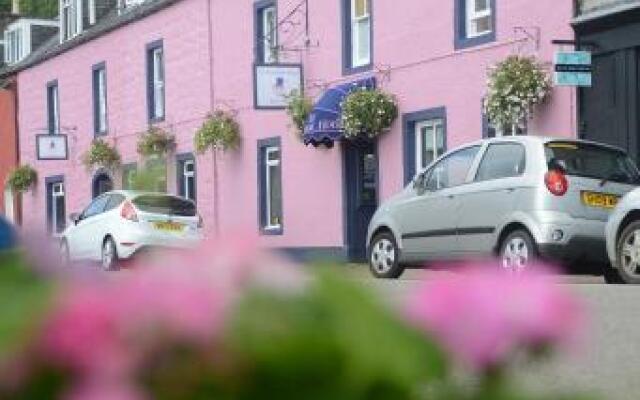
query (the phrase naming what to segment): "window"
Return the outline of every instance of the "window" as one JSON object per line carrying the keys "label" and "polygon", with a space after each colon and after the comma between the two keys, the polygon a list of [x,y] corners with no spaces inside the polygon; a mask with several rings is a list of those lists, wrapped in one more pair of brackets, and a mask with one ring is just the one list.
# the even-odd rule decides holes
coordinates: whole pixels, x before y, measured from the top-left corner
{"label": "window", "polygon": [[47,118],[48,134],[60,134],[60,112],[59,95],[58,84],[56,80],[47,84]]}
{"label": "window", "polygon": [[416,137],[416,171],[422,171],[445,152],[444,139],[444,124],[443,120],[438,118],[416,123],[415,133]]}
{"label": "window", "polygon": [[131,9],[132,8],[145,2],[147,0],[118,0],[118,9],[119,13],[122,13]]}
{"label": "window", "polygon": [[188,154],[189,155],[178,156],[177,171],[178,182],[177,183],[179,196],[196,202],[196,169],[195,160],[192,155]]}
{"label": "window", "polygon": [[81,218],[83,220],[100,214],[104,211],[108,201],[109,201],[109,196],[103,195],[94,200],[83,212]]}
{"label": "window", "polygon": [[343,34],[344,59],[344,66],[345,72],[356,72],[371,65],[372,61],[372,25],[371,0],[343,0],[344,13],[344,24],[345,26]]}
{"label": "window", "polygon": [[18,24],[5,31],[5,61],[9,64],[15,63],[23,59],[27,55],[28,51],[27,45],[25,42],[25,26],[22,24]]}
{"label": "window", "polygon": [[478,170],[475,181],[483,181],[506,178],[521,176],[524,173],[526,161],[524,146],[514,143],[499,143],[497,144],[491,144],[486,151]]}
{"label": "window", "polygon": [[481,146],[474,146],[460,150],[448,156],[439,162],[429,171],[425,187],[428,191],[436,191],[461,185],[465,183],[470,169]]}
{"label": "window", "polygon": [[282,234],[282,226],[283,211],[282,206],[281,151],[280,142],[279,138],[260,140],[258,147],[259,151],[259,183],[260,205],[260,226],[263,233],[268,234]]}
{"label": "window", "polygon": [[61,41],[65,41],[71,39],[81,33],[83,29],[83,24],[82,15],[83,15],[82,6],[83,0],[60,0],[60,28],[61,36],[60,34]]}
{"label": "window", "polygon": [[264,0],[256,3],[255,6],[256,30],[256,48],[257,62],[263,64],[268,64],[278,62],[278,26],[276,0]]}
{"label": "window", "polygon": [[137,185],[136,184],[137,166],[134,162],[133,164],[128,164],[123,166],[122,179],[122,188],[125,190],[130,190],[134,189]]}
{"label": "window", "polygon": [[150,121],[159,121],[164,119],[165,115],[165,81],[164,58],[164,54],[162,41],[157,41],[147,46],[147,61],[148,73],[147,78],[148,94],[148,112]]}
{"label": "window", "polygon": [[55,234],[59,234],[65,229],[66,223],[65,196],[65,189],[63,179],[62,177],[52,177],[45,180],[46,185],[47,205],[47,210],[46,214],[47,218],[47,227],[49,232]]}
{"label": "window", "polygon": [[516,124],[510,125],[506,127],[502,128],[497,126],[483,113],[483,138],[490,138],[508,136],[516,136],[527,135],[528,127],[525,120],[525,122],[523,126]]}
{"label": "window", "polygon": [[125,196],[124,196],[120,194],[109,194],[109,199],[105,207],[105,212],[111,211],[112,210],[120,206],[125,200]]}
{"label": "window", "polygon": [[495,4],[496,0],[455,0],[455,48],[458,49],[479,45],[491,42],[495,40]]}
{"label": "window", "polygon": [[94,118],[94,132],[96,135],[107,134],[107,102],[106,79],[106,67],[103,63],[93,67],[93,96]]}

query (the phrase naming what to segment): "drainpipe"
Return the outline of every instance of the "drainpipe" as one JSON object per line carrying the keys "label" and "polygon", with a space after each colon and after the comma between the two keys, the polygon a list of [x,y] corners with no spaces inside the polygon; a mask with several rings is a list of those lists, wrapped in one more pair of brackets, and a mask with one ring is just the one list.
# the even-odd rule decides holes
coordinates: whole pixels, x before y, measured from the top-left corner
{"label": "drainpipe", "polygon": [[[210,111],[213,112],[215,104],[214,73],[214,54],[213,31],[212,15],[213,7],[212,0],[206,0],[207,2],[208,43],[209,51],[209,91]],[[213,181],[213,208],[214,230],[216,237],[220,233],[219,212],[219,186],[218,181],[217,154],[218,150],[214,148],[212,151],[212,165],[213,173],[212,177]]]}

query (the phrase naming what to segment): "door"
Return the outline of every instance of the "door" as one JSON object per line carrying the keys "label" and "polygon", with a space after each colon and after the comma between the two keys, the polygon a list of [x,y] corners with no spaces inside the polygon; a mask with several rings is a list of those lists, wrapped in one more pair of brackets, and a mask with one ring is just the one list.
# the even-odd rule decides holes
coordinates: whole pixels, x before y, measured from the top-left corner
{"label": "door", "polygon": [[93,198],[97,198],[99,196],[112,190],[114,186],[111,178],[108,174],[104,173],[99,173],[94,177],[93,186]]}
{"label": "door", "polygon": [[102,237],[100,237],[100,225],[102,222],[99,217],[102,214],[109,199],[109,195],[102,195],[93,201],[82,213],[75,227],[68,238],[69,242],[70,250],[73,254],[73,258],[88,258],[97,259],[100,253]]}
{"label": "door", "polygon": [[356,142],[345,142],[343,147],[344,157],[344,178],[345,206],[345,241],[349,260],[354,262],[366,260],[366,236],[369,223],[377,208],[378,202],[378,165],[377,143],[369,141],[358,141]]}
{"label": "door", "polygon": [[469,174],[481,146],[473,146],[456,151],[440,160],[427,171],[418,185],[413,189],[415,193],[398,205],[395,216],[401,230],[404,252],[404,258],[410,261],[417,261],[425,259],[455,258],[457,250],[457,222],[461,198],[467,191],[466,185],[469,179]]}

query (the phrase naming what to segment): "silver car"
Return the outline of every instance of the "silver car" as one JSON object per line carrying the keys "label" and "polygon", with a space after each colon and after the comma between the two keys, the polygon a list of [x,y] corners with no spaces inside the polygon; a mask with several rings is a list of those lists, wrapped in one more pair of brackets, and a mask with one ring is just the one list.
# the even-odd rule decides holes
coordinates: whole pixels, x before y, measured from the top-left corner
{"label": "silver car", "polygon": [[367,239],[370,268],[374,276],[382,278],[397,278],[402,274],[405,265],[416,264],[437,260],[454,260],[498,257],[505,269],[516,271],[524,268],[538,257],[548,258],[556,262],[570,263],[582,260],[607,263],[604,234],[605,224],[611,211],[622,196],[633,189],[639,180],[639,173],[635,165],[623,150],[594,142],[530,136],[489,139],[466,145],[445,154],[416,176],[410,185],[379,207],[369,226]]}
{"label": "silver car", "polygon": [[606,238],[607,250],[611,264],[611,268],[605,270],[605,277],[608,283],[614,283],[640,284],[640,189],[636,189],[626,195],[616,207],[611,215],[606,227]]}

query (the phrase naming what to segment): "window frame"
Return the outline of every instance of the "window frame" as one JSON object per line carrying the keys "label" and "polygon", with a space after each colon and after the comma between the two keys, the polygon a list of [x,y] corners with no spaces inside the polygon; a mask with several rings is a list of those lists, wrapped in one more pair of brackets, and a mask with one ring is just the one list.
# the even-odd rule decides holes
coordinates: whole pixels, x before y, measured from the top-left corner
{"label": "window frame", "polygon": [[[147,105],[148,121],[152,123],[164,121],[166,117],[166,55],[164,47],[163,40],[159,39],[146,45],[146,60],[147,77],[146,81],[147,89]],[[157,63],[159,53],[161,55],[160,59],[161,63]],[[161,115],[157,113],[161,107]],[[162,79],[157,78],[161,75]]]}
{"label": "window frame", "polygon": [[[434,118],[415,122],[414,132],[416,144],[415,149],[415,167],[416,171],[421,171],[428,167],[428,164],[424,167],[422,157],[425,144],[423,143],[422,136],[421,127],[431,126],[433,130],[433,140],[431,144],[434,155],[432,162],[436,160],[446,152],[444,144],[444,121],[440,118]],[[442,128],[443,142],[443,148],[441,153],[438,152],[438,135],[437,137],[438,130],[436,129],[439,124]]]}
{"label": "window frame", "polygon": [[[95,64],[92,68],[93,107],[94,136],[100,136],[108,134],[108,105],[107,82],[107,71],[105,62]],[[100,85],[102,81],[102,93]],[[99,79],[102,74],[102,80]]]}
{"label": "window frame", "polygon": [[372,0],[365,0],[367,5],[369,25],[369,59],[367,63],[357,64],[354,58],[354,53],[355,49],[354,42],[354,23],[358,22],[355,17],[354,2],[358,0],[338,0],[341,2],[342,16],[342,63],[343,75],[355,74],[371,70],[373,66],[374,54],[374,13]]}
{"label": "window frame", "polygon": [[[60,14],[60,25],[59,30],[61,43],[73,39],[82,33],[84,28],[83,25],[83,0],[60,0],[59,4]],[[73,25],[69,24],[69,20],[76,19]]]}
{"label": "window frame", "polygon": [[[45,177],[45,194],[46,198],[45,203],[46,210],[45,214],[47,230],[50,235],[59,235],[63,231],[67,224],[66,218],[66,192],[64,176],[62,175],[56,175],[56,176]],[[56,200],[62,198],[63,205],[62,220],[63,218],[62,228],[59,232],[57,228],[58,224],[57,206],[54,212],[54,208],[56,205]],[[61,188],[61,191],[57,191],[58,188]]]}
{"label": "window frame", "polygon": [[469,0],[454,0],[454,50],[460,50],[489,43],[496,41],[496,33],[497,29],[496,18],[497,11],[496,4],[496,0],[488,0],[491,24],[491,30],[477,35],[470,36],[468,31],[470,23],[469,16],[474,13],[467,12]]}
{"label": "window frame", "polygon": [[46,105],[47,109],[46,113],[47,117],[47,132],[52,135],[61,133],[60,112],[60,94],[58,80],[54,80],[46,83]]}
{"label": "window frame", "polygon": [[443,126],[443,155],[447,153],[448,145],[447,110],[445,106],[430,108],[403,114],[402,118],[403,134],[404,172],[404,183],[406,185],[412,182],[416,175],[422,171],[417,170],[417,162],[416,157],[417,153],[416,132],[416,124],[426,120],[441,119]]}
{"label": "window frame", "polygon": [[[525,174],[527,166],[527,149],[525,145],[521,143],[517,142],[509,141],[497,141],[499,142],[488,143],[483,150],[480,158],[473,178],[473,182],[476,183],[488,182],[506,179],[518,178],[523,176]],[[523,169],[517,175],[502,177],[493,178],[480,180],[478,179],[482,166],[488,155],[490,149],[493,147],[506,146],[504,145],[519,146],[523,151]]]}
{"label": "window frame", "polygon": [[[188,199],[197,204],[197,165],[195,157],[192,153],[184,153],[176,155],[176,162],[177,192],[178,196]],[[193,188],[194,198],[188,197],[189,190],[188,189],[188,178],[193,178]],[[186,166],[190,163],[193,163],[193,170],[189,176],[186,170]]]}
{"label": "window frame", "polygon": [[273,13],[275,21],[275,29],[273,32],[273,40],[275,43],[275,49],[279,44],[279,35],[278,28],[279,24],[278,15],[278,6],[276,0],[262,0],[254,2],[254,31],[255,61],[257,65],[268,65],[277,64],[279,60],[278,52],[276,51],[272,59],[267,59],[267,51],[268,43],[271,38],[266,35],[265,28],[266,23],[265,16],[265,11],[273,10]]}
{"label": "window frame", "polygon": [[[258,180],[258,214],[259,230],[262,235],[283,235],[284,231],[284,188],[282,176],[283,155],[280,136],[271,138],[258,140]],[[279,225],[271,225],[270,221],[272,206],[271,204],[270,193],[271,186],[269,173],[271,168],[277,166],[280,179],[280,208],[281,212]],[[277,162],[268,160],[269,152],[277,150],[280,153]]]}

